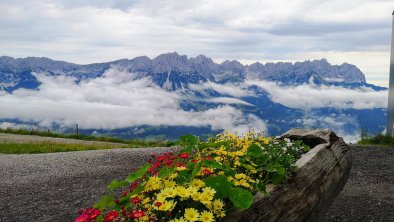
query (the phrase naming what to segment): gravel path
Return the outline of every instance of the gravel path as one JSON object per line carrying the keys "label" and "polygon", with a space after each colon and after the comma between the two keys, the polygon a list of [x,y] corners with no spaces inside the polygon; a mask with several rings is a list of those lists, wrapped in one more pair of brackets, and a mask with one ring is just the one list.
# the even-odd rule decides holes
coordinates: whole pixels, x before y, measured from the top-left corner
{"label": "gravel path", "polygon": [[116,147],[118,147],[127,146],[127,145],[120,143],[116,143],[97,141],[89,141],[73,139],[61,138],[56,138],[46,137],[31,135],[22,135],[14,134],[0,133],[0,143],[3,142],[25,143],[30,143],[30,142],[34,143],[49,142],[55,143],[70,144],[75,144],[90,145],[94,144],[101,145],[110,145]]}
{"label": "gravel path", "polygon": [[[175,148],[146,148],[142,149],[125,149],[103,150],[45,154],[19,155],[0,155],[0,221],[4,222],[13,221],[71,221],[76,215],[76,210],[91,205],[105,193],[106,186],[113,178],[122,179],[138,166],[144,163],[151,153],[166,152]],[[394,148],[370,147],[351,147],[354,155],[354,163],[349,180],[345,187],[326,216],[325,222],[342,221],[394,221]]]}
{"label": "gravel path", "polygon": [[123,179],[139,166],[146,162],[150,154],[167,152],[176,148],[153,148],[129,149],[121,148],[123,149],[101,150],[43,154],[0,155],[0,222],[29,221],[60,221],[58,222],[70,221],[77,215],[76,210],[90,206],[102,196],[105,194],[106,186],[114,179]]}
{"label": "gravel path", "polygon": [[358,147],[352,146],[351,150],[353,154],[354,160],[353,166],[347,183],[341,193],[336,199],[330,210],[326,215],[325,222],[331,222],[347,221],[374,222],[380,221],[383,222],[394,222],[394,148],[380,147],[372,147],[362,146]]}

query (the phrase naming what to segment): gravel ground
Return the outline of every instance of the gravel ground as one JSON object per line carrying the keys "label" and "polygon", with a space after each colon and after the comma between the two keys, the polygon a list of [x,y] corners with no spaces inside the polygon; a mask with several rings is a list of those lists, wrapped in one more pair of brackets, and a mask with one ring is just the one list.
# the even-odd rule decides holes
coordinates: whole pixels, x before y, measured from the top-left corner
{"label": "gravel ground", "polygon": [[93,144],[102,145],[108,145],[120,147],[127,146],[127,144],[96,141],[89,141],[73,139],[61,138],[56,138],[46,137],[31,135],[22,135],[14,134],[0,133],[0,143],[3,142],[25,143],[48,142],[56,143],[69,144],[76,144],[89,145]]}
{"label": "gravel ground", "polygon": [[[76,210],[85,207],[90,206],[105,193],[106,186],[113,178],[122,179],[134,169],[145,162],[150,154],[166,152],[175,148],[145,148],[143,149],[123,149],[84,151],[63,153],[15,155],[0,155],[0,221],[4,222],[13,221],[71,221],[76,215]],[[347,184],[325,217],[325,222],[338,221],[394,221],[394,148],[370,147],[351,147],[354,155],[354,164]]]}
{"label": "gravel ground", "polygon": [[123,179],[139,166],[146,162],[150,154],[155,153],[162,153],[174,150],[176,148],[153,148],[129,149],[124,148],[120,149],[84,151],[61,153],[39,154],[24,154],[20,155],[6,154],[0,155],[0,222],[23,221],[60,221],[58,222],[70,221],[77,216],[76,211],[79,209],[90,206],[102,196],[106,191],[106,186],[114,179]]}
{"label": "gravel ground", "polygon": [[351,149],[354,159],[353,166],[347,183],[342,191],[335,201],[326,215],[324,222],[354,221],[383,222],[394,222],[394,148],[390,147],[352,146]]}

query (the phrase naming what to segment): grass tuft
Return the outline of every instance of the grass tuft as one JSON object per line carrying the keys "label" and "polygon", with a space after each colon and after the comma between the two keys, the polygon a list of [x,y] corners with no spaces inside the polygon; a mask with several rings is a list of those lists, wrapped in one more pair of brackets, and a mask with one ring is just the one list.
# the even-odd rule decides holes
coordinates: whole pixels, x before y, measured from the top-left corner
{"label": "grass tuft", "polygon": [[377,134],[379,135],[371,136],[364,136],[358,143],[358,144],[363,145],[373,145],[390,146],[394,146],[394,137],[386,134]]}
{"label": "grass tuft", "polygon": [[34,153],[43,153],[64,152],[71,151],[94,150],[100,149],[123,148],[152,147],[167,147],[172,146],[177,143],[173,141],[159,141],[137,140],[139,139],[131,140],[125,140],[117,138],[109,137],[97,137],[88,135],[78,134],[61,134],[49,131],[41,131],[21,129],[14,129],[8,128],[6,129],[0,129],[0,133],[5,133],[23,135],[32,135],[39,136],[56,138],[75,139],[87,141],[98,141],[102,142],[117,143],[115,144],[99,144],[95,143],[91,144],[85,144],[45,142],[32,142],[22,143],[8,142],[0,143],[0,153],[11,154]]}

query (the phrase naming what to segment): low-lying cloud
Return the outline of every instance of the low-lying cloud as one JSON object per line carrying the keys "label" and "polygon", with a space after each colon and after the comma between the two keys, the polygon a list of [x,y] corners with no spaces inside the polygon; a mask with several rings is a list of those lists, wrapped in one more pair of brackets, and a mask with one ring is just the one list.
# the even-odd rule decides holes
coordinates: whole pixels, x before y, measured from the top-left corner
{"label": "low-lying cloud", "polygon": [[41,83],[38,90],[32,90],[20,89],[0,97],[0,119],[17,119],[28,122],[37,122],[40,127],[50,127],[56,124],[62,127],[71,127],[78,123],[80,128],[91,129],[112,129],[143,125],[151,125],[155,126],[164,125],[173,126],[177,125],[190,126],[209,126],[213,129],[227,129],[233,131],[244,132],[253,129],[266,131],[266,125],[260,118],[250,114],[246,115],[239,110],[228,105],[223,105],[203,111],[188,112],[181,109],[179,105],[182,98],[182,94],[166,91],[152,83],[147,79],[133,80],[133,76],[128,73],[114,69],[110,69],[100,78],[85,80],[76,85],[74,78],[59,76],[55,77],[36,73],[35,75]]}
{"label": "low-lying cloud", "polygon": [[252,80],[254,81],[246,81],[246,85],[255,85],[267,91],[273,101],[292,108],[304,109],[305,110],[316,108],[321,108],[328,107],[342,109],[349,108],[360,109],[387,108],[387,99],[388,94],[387,90],[378,91],[365,87],[355,89],[351,89],[334,86],[318,86],[310,84],[294,86],[283,86],[272,82]]}

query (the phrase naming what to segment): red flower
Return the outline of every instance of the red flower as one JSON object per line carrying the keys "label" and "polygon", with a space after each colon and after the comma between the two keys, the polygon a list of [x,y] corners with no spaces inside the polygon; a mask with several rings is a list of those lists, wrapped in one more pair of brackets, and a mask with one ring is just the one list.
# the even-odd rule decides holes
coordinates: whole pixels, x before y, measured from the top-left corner
{"label": "red flower", "polygon": [[113,211],[108,212],[104,217],[104,221],[107,222],[112,222],[116,219],[118,218],[119,214],[117,211],[111,210]]}
{"label": "red flower", "polygon": [[179,158],[185,159],[189,158],[189,154],[187,153],[181,153],[180,155],[179,153]]}
{"label": "red flower", "polygon": [[170,167],[173,161],[174,160],[168,159],[165,161],[165,165],[169,167]]}
{"label": "red flower", "polygon": [[127,213],[126,210],[123,209],[121,212],[123,216],[126,216]]}
{"label": "red flower", "polygon": [[126,196],[128,192],[127,191],[123,191],[125,192],[121,192],[123,193],[119,196],[122,197]]}
{"label": "red flower", "polygon": [[208,169],[203,169],[202,172],[206,175],[208,175],[212,172]]}
{"label": "red flower", "polygon": [[166,156],[160,156],[156,159],[159,161],[163,161],[162,160],[166,159]]}
{"label": "red flower", "polygon": [[196,159],[192,159],[194,160],[192,160],[190,161],[195,163],[200,161]]}
{"label": "red flower", "polygon": [[136,210],[136,211],[131,212],[131,218],[134,219],[139,218],[145,216],[145,212],[140,210]]}
{"label": "red flower", "polygon": [[139,183],[137,180],[135,183],[134,181],[134,183],[130,185],[130,192],[131,192],[136,188],[138,187]]}
{"label": "red flower", "polygon": [[[95,208],[88,208],[84,209],[77,212],[82,215],[87,215],[89,220],[92,220],[97,218],[101,213],[101,211]],[[79,219],[81,220],[82,222],[83,217]]]}
{"label": "red flower", "polygon": [[141,199],[136,197],[133,198],[132,197],[130,202],[134,204],[137,204],[141,202]]}
{"label": "red flower", "polygon": [[155,206],[160,207],[162,204],[162,202],[157,202],[156,201]]}
{"label": "red flower", "polygon": [[89,219],[93,219],[91,220],[96,219],[100,214],[101,216],[101,211],[97,209],[93,208],[90,212],[89,217]]}
{"label": "red flower", "polygon": [[74,222],[89,222],[90,220],[88,215],[87,214],[84,214],[80,215],[80,216],[76,218]]}
{"label": "red flower", "polygon": [[119,204],[120,200],[119,202],[119,199],[116,199],[114,202],[117,204]]}

